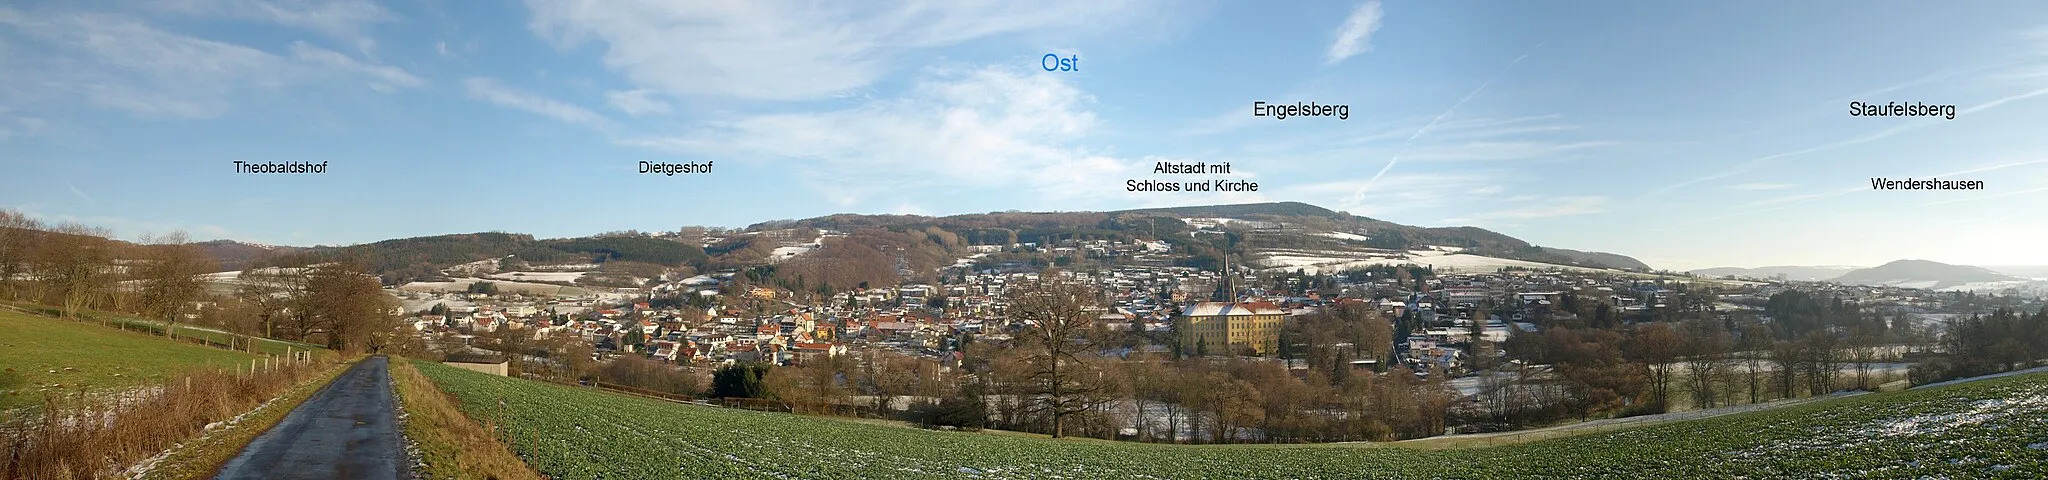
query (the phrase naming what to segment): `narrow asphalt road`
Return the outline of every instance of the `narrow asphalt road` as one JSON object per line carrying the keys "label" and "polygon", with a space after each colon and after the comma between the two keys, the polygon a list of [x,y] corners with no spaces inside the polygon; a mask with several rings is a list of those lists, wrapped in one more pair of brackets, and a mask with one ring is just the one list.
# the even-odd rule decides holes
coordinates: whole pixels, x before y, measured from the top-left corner
{"label": "narrow asphalt road", "polygon": [[396,427],[395,406],[386,357],[378,356],[362,360],[287,415],[279,424],[257,437],[237,456],[224,465],[214,479],[389,479],[410,478],[402,440]]}

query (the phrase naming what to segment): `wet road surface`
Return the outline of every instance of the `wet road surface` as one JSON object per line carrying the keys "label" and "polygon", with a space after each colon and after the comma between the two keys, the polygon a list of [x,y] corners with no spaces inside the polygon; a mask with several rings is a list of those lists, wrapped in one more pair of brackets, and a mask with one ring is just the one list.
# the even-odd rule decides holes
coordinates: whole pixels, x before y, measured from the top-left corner
{"label": "wet road surface", "polygon": [[214,479],[389,479],[410,478],[402,440],[396,427],[395,406],[386,357],[378,356],[364,359],[317,392],[274,427],[257,437],[237,456],[224,465]]}

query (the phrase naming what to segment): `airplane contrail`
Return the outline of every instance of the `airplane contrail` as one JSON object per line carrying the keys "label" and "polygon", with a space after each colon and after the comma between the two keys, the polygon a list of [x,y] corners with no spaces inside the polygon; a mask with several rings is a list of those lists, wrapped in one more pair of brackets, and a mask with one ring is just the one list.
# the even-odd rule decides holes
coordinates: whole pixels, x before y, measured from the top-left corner
{"label": "airplane contrail", "polygon": [[[1437,124],[1454,114],[1456,110],[1492,84],[1510,72],[1515,66],[1528,57],[1530,53],[1524,53],[1512,61],[1498,74],[1484,82],[1479,86],[1461,98],[1446,110],[1418,129],[1405,140],[1394,156],[1390,158],[1389,162],[1355,192],[1350,201],[1351,205],[1359,203],[1370,188],[1389,171],[1394,167],[1413,141],[1426,133]],[[1538,43],[1531,51],[1542,48],[1543,43]]]}

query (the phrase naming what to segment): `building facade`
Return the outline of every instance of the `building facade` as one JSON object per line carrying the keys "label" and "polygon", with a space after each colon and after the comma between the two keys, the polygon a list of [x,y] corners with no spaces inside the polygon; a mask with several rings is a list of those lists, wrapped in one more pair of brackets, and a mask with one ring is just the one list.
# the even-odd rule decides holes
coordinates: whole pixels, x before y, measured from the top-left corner
{"label": "building facade", "polygon": [[1239,345],[1248,346],[1260,355],[1274,354],[1278,349],[1279,334],[1286,313],[1284,309],[1270,302],[1199,302],[1184,307],[1175,323],[1183,355],[1208,355],[1231,354]]}

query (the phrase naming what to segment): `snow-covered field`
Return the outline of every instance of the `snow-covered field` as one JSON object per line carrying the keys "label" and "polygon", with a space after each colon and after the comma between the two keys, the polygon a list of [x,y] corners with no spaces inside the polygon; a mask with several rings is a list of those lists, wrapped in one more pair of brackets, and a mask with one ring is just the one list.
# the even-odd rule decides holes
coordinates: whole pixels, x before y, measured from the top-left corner
{"label": "snow-covered field", "polygon": [[501,257],[459,264],[442,270],[443,272],[452,275],[472,275],[493,273],[498,271],[498,262],[506,257]]}
{"label": "snow-covered field", "polygon": [[587,293],[586,289],[549,284],[532,283],[495,279],[473,278],[457,278],[450,281],[440,282],[411,282],[399,287],[399,290],[411,292],[466,292],[470,285],[479,282],[490,282],[502,293],[514,293],[548,295],[579,295]]}
{"label": "snow-covered field", "polygon": [[1977,282],[1941,288],[1940,291],[1963,292],[2010,292],[2033,295],[2048,295],[2048,281],[2038,280],[2023,280],[2019,281]]}
{"label": "snow-covered field", "polygon": [[473,307],[477,304],[457,295],[448,294],[424,298],[413,298],[407,297],[400,299],[405,311],[412,312],[430,309],[434,305],[439,304],[452,308]]}
{"label": "snow-covered field", "polygon": [[1361,242],[1369,240],[1369,237],[1352,233],[1338,232],[1317,233],[1316,235],[1335,239],[1351,241],[1359,241]]}
{"label": "snow-covered field", "polygon": [[490,274],[487,278],[518,281],[557,282],[574,283],[589,272],[523,272],[513,272]]}
{"label": "snow-covered field", "polygon": [[800,245],[778,247],[773,250],[769,256],[769,262],[780,262],[809,252],[822,247],[822,243],[828,235],[821,234],[811,242]]}
{"label": "snow-covered field", "polygon": [[1270,269],[1292,270],[1299,269],[1311,274],[1340,272],[1347,269],[1378,265],[1397,265],[1410,264],[1428,266],[1440,272],[1484,272],[1497,270],[1503,267],[1519,267],[1537,269],[1555,268],[1582,271],[1610,271],[1601,269],[1550,264],[1459,253],[1440,250],[1416,250],[1399,253],[1384,252],[1309,251],[1276,249],[1260,255],[1259,266]]}
{"label": "snow-covered field", "polygon": [[772,262],[777,262],[791,258],[808,252],[814,249],[814,244],[778,247],[770,253],[769,260]]}
{"label": "snow-covered field", "polygon": [[1238,222],[1240,220],[1229,218],[1183,218],[1182,221],[1197,229],[1206,228],[1216,228],[1224,226],[1234,222]]}

